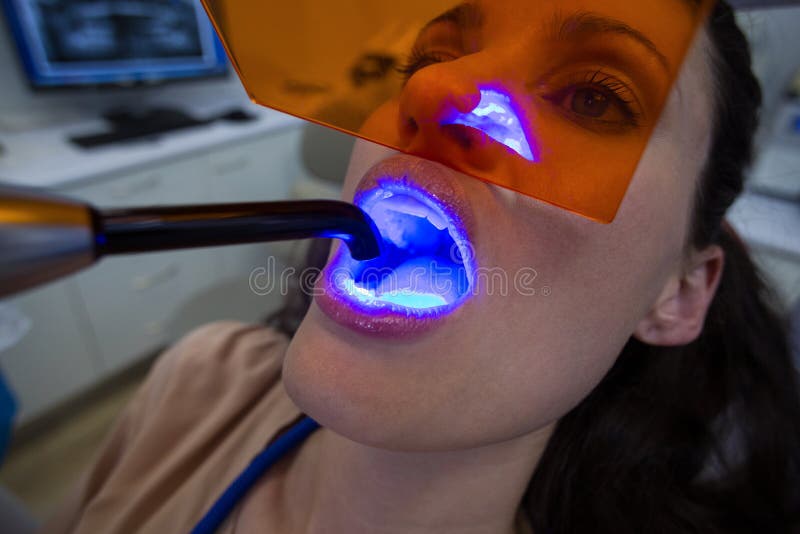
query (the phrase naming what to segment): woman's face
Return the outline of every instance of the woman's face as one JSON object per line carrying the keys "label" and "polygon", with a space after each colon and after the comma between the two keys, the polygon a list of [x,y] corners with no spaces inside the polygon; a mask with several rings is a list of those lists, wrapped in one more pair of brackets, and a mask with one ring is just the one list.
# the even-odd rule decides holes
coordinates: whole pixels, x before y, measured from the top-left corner
{"label": "woman's face", "polygon": [[[547,428],[582,400],[605,375],[636,328],[651,309],[668,280],[681,269],[694,193],[709,145],[712,106],[705,37],[693,46],[613,223],[604,225],[412,155],[405,155],[364,141],[356,144],[342,198],[381,211],[375,192],[390,191],[396,200],[405,188],[428,196],[459,230],[454,241],[464,261],[468,291],[444,296],[447,306],[419,311],[382,303],[373,308],[337,293],[333,270],[353,265],[335,254],[319,283],[314,303],[290,346],[284,366],[285,387],[299,407],[327,427],[357,442],[397,450],[449,450],[491,444]],[[693,15],[684,0],[661,0],[649,21],[626,19],[626,2],[583,2],[510,0],[479,4],[483,26],[473,41],[479,43],[468,55],[447,57],[412,74],[398,99],[386,104],[367,121],[363,131],[387,136],[410,153],[430,155],[469,173],[471,164],[482,164],[478,148],[427,119],[438,102],[474,92],[475,73],[506,65],[525,73],[542,36],[540,25],[579,12],[593,12],[625,22],[659,46],[670,46],[660,21]],[[607,107],[602,129],[598,127],[596,109],[586,109],[585,92],[565,90],[564,99],[546,105],[564,106],[546,127],[591,128],[594,173],[604,171],[603,147],[610,151],[645,129],[622,131],[620,108]],[[432,25],[418,38],[418,46],[446,46],[451,20]],[[403,234],[386,237],[390,248],[412,233]],[[626,46],[623,35],[595,35],[586,38],[617,39]],[[393,234],[391,216],[382,225],[383,234]],[[626,57],[633,70],[643,52]],[[407,278],[409,271],[394,264],[395,274]],[[561,176],[570,175],[570,161],[563,161]],[[408,209],[419,215],[420,205]],[[404,259],[418,267],[412,256]]]}

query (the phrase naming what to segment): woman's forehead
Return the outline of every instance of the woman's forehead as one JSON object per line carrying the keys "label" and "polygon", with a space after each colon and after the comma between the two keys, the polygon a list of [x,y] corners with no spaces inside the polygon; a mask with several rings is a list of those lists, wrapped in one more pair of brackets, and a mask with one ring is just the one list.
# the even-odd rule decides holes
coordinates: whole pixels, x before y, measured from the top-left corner
{"label": "woman's forehead", "polygon": [[661,0],[648,2],[645,10],[640,3],[626,0],[606,0],[600,3],[584,0],[509,0],[491,2],[476,0],[461,3],[429,21],[424,27],[421,34],[439,25],[451,25],[463,31],[480,31],[502,35],[519,39],[528,36],[540,41],[572,42],[613,35],[629,39],[632,46],[641,46],[674,74],[679,70],[681,59],[704,14],[700,0]]}

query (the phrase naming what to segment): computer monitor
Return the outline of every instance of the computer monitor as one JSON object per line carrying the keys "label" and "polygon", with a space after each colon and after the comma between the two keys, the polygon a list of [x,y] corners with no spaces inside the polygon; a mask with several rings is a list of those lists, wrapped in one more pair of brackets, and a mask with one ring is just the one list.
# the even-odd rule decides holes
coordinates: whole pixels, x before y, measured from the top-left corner
{"label": "computer monitor", "polygon": [[74,86],[119,85],[154,83],[170,80],[224,75],[229,70],[225,52],[198,0],[1,0],[22,60],[32,85],[37,88]]}

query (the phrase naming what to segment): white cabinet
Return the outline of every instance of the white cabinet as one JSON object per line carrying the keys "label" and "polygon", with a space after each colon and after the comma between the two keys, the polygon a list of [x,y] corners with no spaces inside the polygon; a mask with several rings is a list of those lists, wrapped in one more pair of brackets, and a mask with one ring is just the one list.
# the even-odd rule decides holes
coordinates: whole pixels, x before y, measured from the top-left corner
{"label": "white cabinet", "polygon": [[[214,269],[208,266],[212,261],[188,262],[176,253],[155,253],[105,258],[88,270],[77,275],[76,281],[90,318],[92,329],[102,356],[102,373],[107,374],[118,370],[162,346],[171,340],[168,324],[194,284],[199,283],[205,278],[208,284],[212,282]],[[208,165],[204,154],[194,157],[186,157],[126,174],[115,175],[88,185],[75,187],[66,192],[72,196],[87,201],[100,208],[189,204],[202,202],[207,189],[205,181]]]}
{"label": "white cabinet", "polygon": [[[270,138],[270,142],[250,142],[209,154],[209,172],[214,182],[211,187],[216,201],[226,203],[271,201],[289,199],[294,179],[300,174],[299,146],[301,130],[297,128],[280,132]],[[199,303],[191,310],[185,313],[185,317],[193,317],[213,309],[216,319],[228,319],[251,320],[263,317],[279,305],[283,297],[277,293],[262,296],[250,288],[250,276],[258,269],[270,269],[278,276],[285,263],[287,247],[279,243],[267,243],[220,248],[214,251],[214,257],[218,283],[196,299],[205,297],[207,303]],[[213,302],[213,308],[209,306],[208,302]]]}
{"label": "white cabinet", "polygon": [[99,375],[100,360],[74,280],[67,280],[44,286],[17,297],[5,300],[4,303],[16,308],[23,314],[32,320],[32,328],[18,344],[0,353],[0,363],[19,400],[20,406],[20,418],[24,420],[39,414],[56,403],[88,386],[96,380]]}
{"label": "white cabinet", "polygon": [[101,208],[197,203],[208,197],[206,178],[209,170],[205,153],[194,154],[186,155],[177,160],[156,162],[147,167],[132,171],[113,174],[87,184],[79,184],[61,190],[67,194],[89,202]]}
{"label": "white cabinet", "polygon": [[250,202],[265,201],[287,197],[291,183],[286,178],[293,175],[298,167],[299,137],[299,130],[288,130],[271,135],[269,143],[253,141],[228,147],[209,154],[207,172],[213,184],[214,196],[221,202]]}
{"label": "white cabinet", "polygon": [[[275,296],[259,296],[250,290],[249,277],[253,270],[266,264],[274,252],[269,243],[219,248],[112,257],[77,276],[77,284],[86,307],[102,358],[102,373],[109,373],[129,365],[144,355],[172,341],[195,326],[216,319],[258,320],[276,306]],[[298,168],[299,129],[291,128],[236,144],[219,146],[211,151],[192,154],[171,162],[75,188],[69,193],[102,208],[135,206],[249,202],[286,199]]]}
{"label": "white cabinet", "polygon": [[[214,182],[212,186],[215,198],[224,203],[270,201],[290,198],[293,180],[300,174],[299,152],[300,128],[284,131],[272,136],[269,143],[248,143],[222,150],[209,155],[210,174]],[[220,251],[217,255],[220,276],[236,284],[246,284],[251,272],[256,268],[264,267],[269,257],[280,248],[273,245],[256,244],[239,246]]]}
{"label": "white cabinet", "polygon": [[[248,144],[211,156],[212,166],[218,178],[218,196],[222,202],[242,202],[284,200],[290,198],[294,182],[301,173],[300,160],[300,147],[301,127],[275,134],[270,143],[257,146]],[[217,254],[220,283],[214,298],[220,314],[225,318],[245,320],[264,316],[279,306],[283,298],[278,291],[268,295],[262,295],[250,288],[250,277],[256,269],[269,269],[277,278],[287,259],[289,247],[285,242],[238,246],[227,249],[220,249]]]}
{"label": "white cabinet", "polygon": [[167,324],[179,305],[179,301],[187,289],[182,278],[182,265],[170,254],[159,253],[152,255],[142,255],[105,259],[93,268],[77,275],[77,282],[91,322],[92,328],[101,352],[103,364],[102,373],[108,373],[130,364],[140,357],[164,345],[169,339]]}

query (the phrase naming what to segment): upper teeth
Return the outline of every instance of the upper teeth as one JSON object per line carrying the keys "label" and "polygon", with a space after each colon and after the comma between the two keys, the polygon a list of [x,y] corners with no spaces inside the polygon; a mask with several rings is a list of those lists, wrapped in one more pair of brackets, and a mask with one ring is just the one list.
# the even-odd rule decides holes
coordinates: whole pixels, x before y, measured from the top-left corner
{"label": "upper teeth", "polygon": [[426,219],[435,227],[439,230],[445,230],[449,225],[443,216],[425,204],[407,195],[396,196],[389,192],[382,197],[386,199],[393,197],[390,202],[390,206],[404,213]]}

